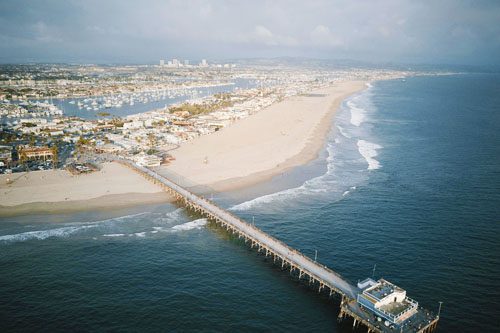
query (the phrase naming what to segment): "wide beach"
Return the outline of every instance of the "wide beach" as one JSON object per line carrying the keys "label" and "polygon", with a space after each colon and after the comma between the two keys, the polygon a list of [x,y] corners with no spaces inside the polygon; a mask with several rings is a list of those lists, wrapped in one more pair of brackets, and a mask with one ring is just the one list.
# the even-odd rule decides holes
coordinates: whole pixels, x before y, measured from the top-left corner
{"label": "wide beach", "polygon": [[[171,165],[159,167],[157,171],[188,187],[205,186],[217,191],[226,191],[248,186],[265,181],[289,169],[306,163],[316,158],[331,127],[332,119],[342,100],[366,87],[364,81],[345,81],[337,83],[333,86],[286,99],[213,134],[199,137],[183,144],[171,153],[177,158]],[[169,196],[160,189],[129,169],[115,163],[105,163],[100,171],[86,175],[74,176],[64,170],[42,171],[0,176],[0,216],[19,215],[30,213],[47,213],[99,209],[104,209],[170,201]]]}
{"label": "wide beach", "polygon": [[36,171],[32,172],[0,176],[0,216],[19,215],[30,213],[54,213],[98,209],[117,208],[135,205],[164,202],[170,200],[169,196],[157,187],[129,169],[116,163],[105,163],[99,171],[89,174],[75,176],[64,170]]}
{"label": "wide beach", "polygon": [[316,158],[323,146],[326,136],[330,130],[335,112],[345,98],[366,87],[365,81],[343,81],[331,87],[292,97],[271,106],[220,131],[207,136],[202,136],[184,144],[178,149],[172,152],[176,159],[170,166],[160,167],[157,171],[185,183],[186,186],[207,186],[216,191],[232,190],[262,182],[289,169],[306,163]]}

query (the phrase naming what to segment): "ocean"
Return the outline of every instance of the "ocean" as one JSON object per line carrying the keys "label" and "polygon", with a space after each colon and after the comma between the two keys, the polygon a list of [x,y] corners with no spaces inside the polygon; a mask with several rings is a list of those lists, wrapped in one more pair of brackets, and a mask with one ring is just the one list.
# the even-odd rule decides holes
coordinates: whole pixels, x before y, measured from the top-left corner
{"label": "ocean", "polygon": [[[318,260],[354,283],[369,276],[382,277],[400,286],[423,307],[437,311],[439,301],[444,302],[437,332],[498,332],[500,314],[497,302],[500,297],[497,281],[500,276],[500,147],[500,74],[462,74],[445,76],[425,76],[377,82],[345,101],[337,113],[324,149],[317,160],[276,177],[268,183],[238,192],[217,194],[214,198],[218,203],[311,257],[318,253]],[[115,211],[3,218],[0,222],[0,331],[122,331],[209,332],[352,332],[352,324],[336,322],[339,299],[330,299],[291,279],[289,273],[281,270],[224,232],[206,224],[205,220],[170,204],[137,207]]]}

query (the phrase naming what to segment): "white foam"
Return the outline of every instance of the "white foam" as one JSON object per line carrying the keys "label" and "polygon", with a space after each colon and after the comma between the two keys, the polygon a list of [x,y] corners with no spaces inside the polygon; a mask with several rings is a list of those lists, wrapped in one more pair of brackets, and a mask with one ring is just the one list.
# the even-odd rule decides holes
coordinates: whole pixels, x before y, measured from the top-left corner
{"label": "white foam", "polygon": [[31,240],[43,240],[52,237],[66,237],[79,231],[96,227],[93,225],[82,225],[84,226],[72,227],[67,227],[27,232],[15,234],[5,235],[0,236],[0,242],[17,242]]}
{"label": "white foam", "polygon": [[327,156],[326,163],[327,171],[322,175],[306,181],[301,185],[297,187],[261,196],[233,206],[229,209],[235,211],[245,211],[268,206],[273,207],[270,203],[277,203],[277,207],[284,207],[297,199],[302,200],[308,196],[318,197],[328,195],[328,200],[339,200],[352,193],[356,186],[352,186],[365,180],[368,176],[363,161],[357,153],[361,154],[368,164],[368,170],[380,169],[380,163],[375,159],[377,152],[382,146],[360,139],[369,135],[369,129],[361,125],[367,121],[369,115],[376,109],[371,100],[371,84],[367,84],[367,89],[361,94],[347,100],[336,117],[335,124],[338,130],[334,132],[327,145]]}
{"label": "white foam", "polygon": [[[179,226],[171,228],[159,226],[153,227],[153,230],[141,231],[130,233],[121,233],[120,226],[128,221],[135,223],[137,217],[147,215],[150,217],[150,221],[157,225],[167,225],[179,220],[184,209],[179,208],[169,213],[156,213],[144,212],[107,219],[93,222],[71,222],[63,224],[63,227],[43,230],[39,230],[5,235],[0,235],[0,243],[5,243],[18,242],[32,240],[42,240],[53,237],[66,237],[88,229],[94,229],[99,230],[101,227],[103,231],[102,237],[146,237],[148,233],[155,234],[159,232],[170,232],[184,228],[190,229],[190,225],[183,227]],[[197,220],[196,225],[205,224]],[[128,226],[129,222],[124,225]],[[114,233],[109,231],[115,231]]]}
{"label": "white foam", "polygon": [[356,186],[351,186],[349,189],[349,190],[344,191],[342,195],[343,197],[351,193],[351,191],[355,190],[356,188]]}
{"label": "white foam", "polygon": [[[336,136],[328,143],[327,148],[328,155],[326,160],[327,171],[322,175],[306,181],[300,186],[274,193],[269,194],[235,205],[229,209],[235,211],[245,211],[266,205],[272,202],[284,203],[299,197],[301,198],[308,195],[315,195],[327,193],[336,193],[338,199],[344,197],[353,191],[357,187],[353,186],[349,189],[341,184],[345,184],[345,180],[335,176],[335,173],[338,167],[342,173],[344,161],[337,158],[339,149],[343,149],[339,145],[345,145],[356,149],[363,157],[367,161],[369,170],[379,169],[380,163],[374,158],[377,154],[376,150],[382,148],[381,146],[364,140],[357,140],[347,133],[350,125],[344,126],[337,124],[338,133],[348,140],[344,140]],[[351,117],[350,122],[355,126],[360,126],[365,118],[365,110],[360,108],[351,100],[346,103],[349,108],[347,110],[351,112]],[[352,162],[347,161],[348,164]]]}
{"label": "white foam", "polygon": [[332,144],[328,144],[327,149],[328,154],[327,161],[327,171],[322,175],[306,181],[300,186],[258,197],[254,199],[235,205],[228,209],[235,211],[242,211],[251,209],[257,206],[275,201],[280,201],[284,202],[300,196],[314,194],[329,192],[331,185],[327,178],[334,172],[334,147]]}
{"label": "white foam", "polygon": [[202,219],[198,219],[193,221],[187,222],[183,224],[177,225],[171,228],[171,230],[176,231],[184,231],[196,229],[200,229],[207,224],[207,219],[203,218]]}
{"label": "white foam", "polygon": [[[338,125],[336,126],[340,133],[340,134],[346,138],[351,138],[351,136],[347,134],[343,127],[342,127]],[[336,142],[338,143],[337,140]]]}
{"label": "white foam", "polygon": [[358,127],[363,123],[365,119],[365,115],[366,111],[362,108],[359,107],[351,100],[346,103],[349,108],[351,114],[351,118],[350,120],[351,124],[352,124]]}
{"label": "white foam", "polygon": [[358,149],[360,153],[365,159],[368,164],[368,170],[373,170],[378,169],[380,168],[380,164],[374,157],[378,156],[377,155],[377,149],[381,149],[383,147],[379,145],[374,143],[363,140],[358,140],[357,143]]}
{"label": "white foam", "polygon": [[162,213],[161,215],[156,217],[152,219],[152,222],[156,224],[170,224],[174,222],[179,220],[181,217],[182,213],[184,210],[183,208],[179,208],[169,213],[165,214]]}

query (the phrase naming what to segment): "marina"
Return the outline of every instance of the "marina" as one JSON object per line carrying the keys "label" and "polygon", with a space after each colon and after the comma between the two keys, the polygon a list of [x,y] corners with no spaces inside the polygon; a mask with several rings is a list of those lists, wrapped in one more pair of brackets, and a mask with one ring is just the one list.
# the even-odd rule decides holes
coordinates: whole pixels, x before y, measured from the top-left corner
{"label": "marina", "polygon": [[[353,287],[361,289],[356,283],[368,277],[378,283],[381,278],[397,286],[384,288],[371,294],[383,302],[383,293],[406,288],[408,297],[435,317],[440,313],[436,332],[494,332],[498,326],[495,320],[495,278],[498,274],[496,210],[498,199],[494,174],[498,155],[490,140],[496,133],[498,75],[462,75],[457,76],[432,76],[373,82],[373,88],[346,100],[337,112],[331,134],[326,140],[327,148],[314,164],[299,167],[257,188],[237,192],[202,192],[217,204],[314,261],[329,267]],[[160,188],[129,169],[107,162],[101,171],[87,172],[84,164],[75,164],[76,176],[61,169],[2,175],[14,181],[3,189],[4,212],[27,215],[3,217],[0,232],[3,264],[1,293],[6,296],[0,306],[3,314],[10,314],[3,323],[7,330],[71,330],[75,322],[96,327],[106,320],[105,328],[112,330],[233,331],[343,332],[366,331],[365,323],[388,331],[401,312],[372,303],[395,317],[384,318],[365,307],[363,311],[357,299],[343,299],[325,287],[318,294],[319,284],[315,281],[309,285],[309,276],[286,266],[279,260],[241,239],[182,205],[166,203],[151,206],[148,199],[133,194],[146,186],[169,198]],[[360,152],[359,139],[379,146],[367,159]],[[412,318],[406,331],[417,330],[428,314],[421,312],[424,319]],[[203,147],[199,163],[208,155],[207,169],[218,160]],[[240,162],[232,154],[223,167],[229,172]],[[12,145],[4,144],[2,148],[8,164]],[[135,206],[125,209],[116,207],[123,202],[134,202]],[[178,184],[178,177],[153,168]],[[46,207],[52,207],[50,215],[35,213]],[[448,173],[429,172],[434,167],[444,168]],[[468,124],[476,122],[484,124],[479,131]],[[66,128],[76,128],[77,123],[65,123]],[[111,193],[126,193],[114,198],[107,195]],[[184,185],[192,192],[196,189],[189,183]],[[64,209],[80,209],[68,215]],[[378,271],[372,275],[372,268],[376,262]],[[377,161],[378,169],[367,169]],[[439,313],[439,301],[443,301],[443,311]],[[40,141],[36,147],[51,145]],[[435,105],[442,105],[437,114]]]}
{"label": "marina", "polygon": [[66,116],[77,116],[86,119],[90,119],[114,117],[124,117],[130,115],[146,112],[157,109],[164,108],[170,105],[183,102],[192,99],[206,97],[217,93],[234,91],[235,89],[239,89],[240,85],[233,83],[217,85],[207,87],[191,88],[184,88],[157,90],[128,94],[122,94],[74,99],[54,99],[54,104],[59,108],[63,110]]}
{"label": "marina", "polygon": [[169,0],[109,1],[1,0],[0,5],[0,243],[0,332],[148,332],[258,333],[262,332],[400,333],[499,332],[500,213],[500,92],[500,1],[268,1]]}

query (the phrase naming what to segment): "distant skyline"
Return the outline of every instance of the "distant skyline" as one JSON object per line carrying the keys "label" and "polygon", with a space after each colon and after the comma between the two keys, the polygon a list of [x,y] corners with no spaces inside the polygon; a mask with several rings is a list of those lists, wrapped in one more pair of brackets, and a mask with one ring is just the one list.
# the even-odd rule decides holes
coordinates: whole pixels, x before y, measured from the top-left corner
{"label": "distant skyline", "polygon": [[315,0],[311,1],[219,1],[199,0],[171,1],[149,0],[145,1],[49,0],[32,1],[26,0],[0,0],[0,63],[47,62],[116,63],[158,63],[160,59],[217,59],[295,57],[330,59],[347,59],[378,63],[386,62],[492,66],[500,66],[500,1],[412,1],[408,0],[342,1]]}

